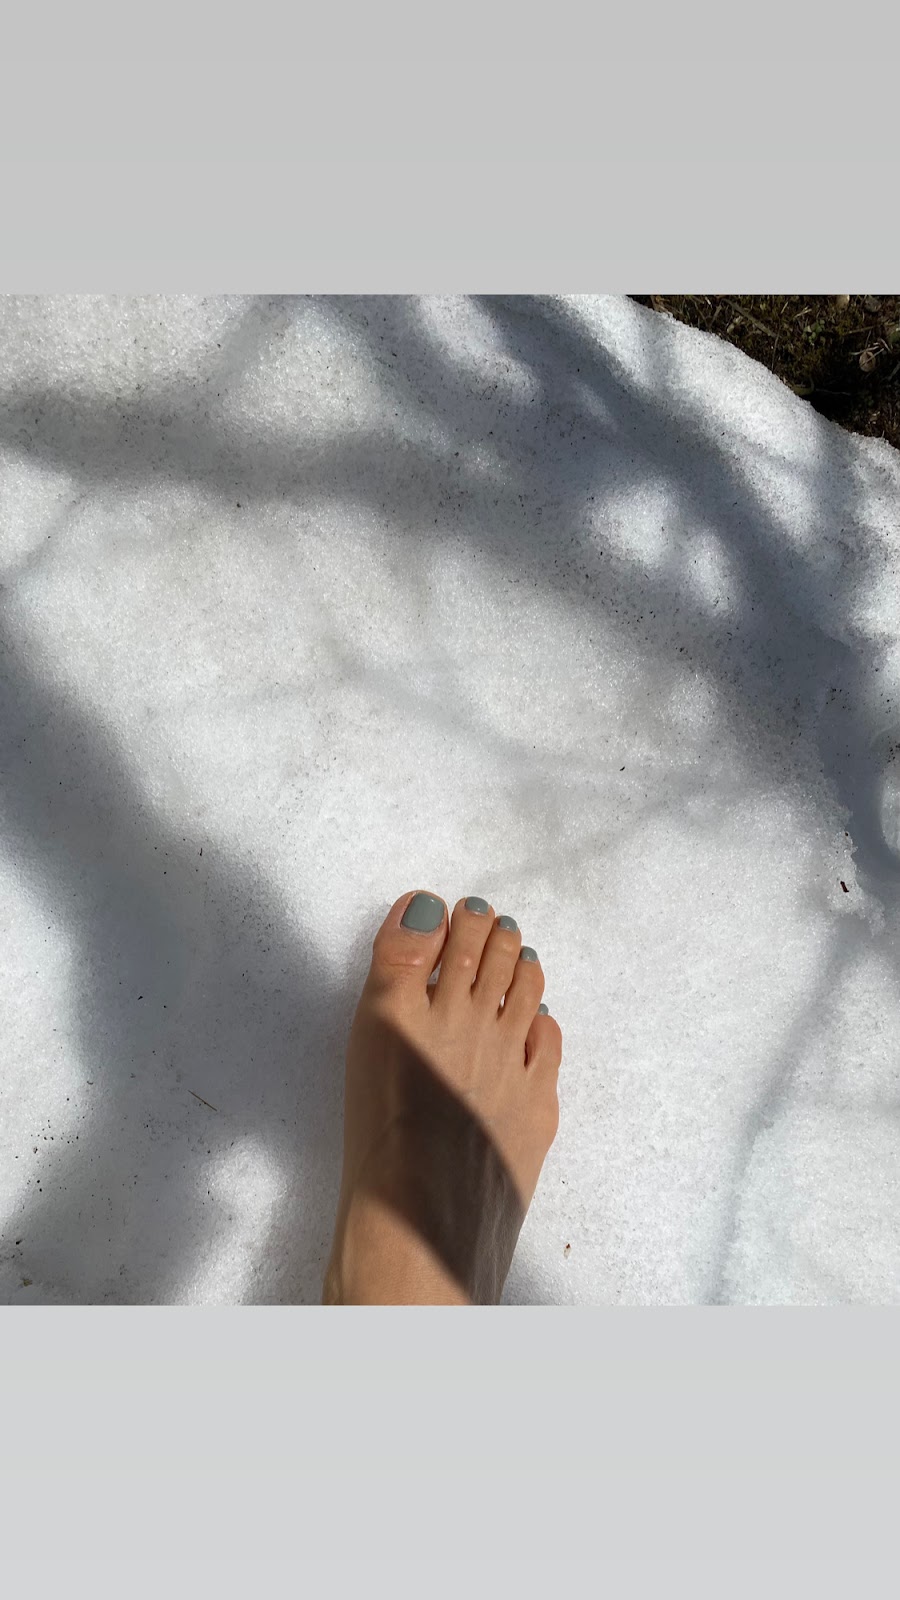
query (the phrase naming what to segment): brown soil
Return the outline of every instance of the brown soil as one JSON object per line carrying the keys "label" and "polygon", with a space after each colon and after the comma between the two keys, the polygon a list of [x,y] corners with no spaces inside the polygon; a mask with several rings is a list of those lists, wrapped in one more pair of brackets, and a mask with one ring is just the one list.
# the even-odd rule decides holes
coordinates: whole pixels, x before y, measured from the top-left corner
{"label": "brown soil", "polygon": [[660,312],[667,312],[688,325],[720,336],[769,368],[822,414],[852,431],[883,438],[900,449],[900,296],[810,296],[636,295],[631,298]]}

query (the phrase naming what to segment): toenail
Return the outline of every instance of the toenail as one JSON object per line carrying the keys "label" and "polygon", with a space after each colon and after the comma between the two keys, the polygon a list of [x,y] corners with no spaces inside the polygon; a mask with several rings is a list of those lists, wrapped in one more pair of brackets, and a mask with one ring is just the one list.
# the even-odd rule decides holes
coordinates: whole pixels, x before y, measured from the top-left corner
{"label": "toenail", "polygon": [[508,916],[504,915],[497,918],[497,926],[502,929],[508,931],[518,931],[518,926],[515,920]]}
{"label": "toenail", "polygon": [[465,909],[483,915],[488,913],[489,909],[489,905],[487,901],[479,897],[471,896],[465,900]]}
{"label": "toenail", "polygon": [[545,1003],[540,1003],[538,1010],[538,1015],[549,1015],[549,1009]]}
{"label": "toenail", "polygon": [[520,951],[519,959],[529,962],[538,962],[538,957],[536,952],[533,948],[523,946]]}
{"label": "toenail", "polygon": [[401,920],[401,927],[425,933],[432,933],[440,926],[444,915],[444,903],[433,895],[420,891],[414,896]]}

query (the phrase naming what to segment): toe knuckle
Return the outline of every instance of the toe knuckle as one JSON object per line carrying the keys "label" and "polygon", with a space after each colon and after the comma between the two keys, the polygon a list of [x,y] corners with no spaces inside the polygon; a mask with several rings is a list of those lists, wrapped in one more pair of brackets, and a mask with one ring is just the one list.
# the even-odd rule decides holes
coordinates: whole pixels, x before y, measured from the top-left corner
{"label": "toe knuckle", "polygon": [[453,958],[452,963],[455,970],[464,973],[474,973],[478,965],[478,961],[475,955],[469,951],[462,950],[456,953]]}

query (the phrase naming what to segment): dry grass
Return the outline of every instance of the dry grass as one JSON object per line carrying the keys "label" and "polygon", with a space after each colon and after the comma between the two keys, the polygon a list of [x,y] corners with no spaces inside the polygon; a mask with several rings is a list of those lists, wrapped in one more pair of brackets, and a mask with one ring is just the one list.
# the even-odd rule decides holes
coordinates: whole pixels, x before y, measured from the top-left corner
{"label": "dry grass", "polygon": [[900,449],[900,296],[849,295],[813,296],[635,295],[633,299],[692,326],[721,336],[772,370],[821,413],[852,431],[883,438]]}

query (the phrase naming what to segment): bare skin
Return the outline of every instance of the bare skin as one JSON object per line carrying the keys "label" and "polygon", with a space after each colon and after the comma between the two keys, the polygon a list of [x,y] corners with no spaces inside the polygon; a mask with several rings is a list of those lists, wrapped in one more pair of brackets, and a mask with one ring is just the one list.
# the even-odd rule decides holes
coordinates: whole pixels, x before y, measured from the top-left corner
{"label": "bare skin", "polygon": [[[538,960],[520,959],[521,932],[501,926],[491,907],[481,914],[459,900],[450,919],[443,902],[429,891],[410,891],[396,901],[374,939],[372,964],[352,1024],[346,1063],[343,1173],[334,1238],[322,1296],[325,1304],[497,1304],[522,1224],[558,1126],[557,1082],[562,1050],[561,1029],[551,1016],[538,1013],[545,980]],[[421,892],[444,914],[431,933],[405,928],[400,922]],[[439,962],[437,982],[428,982]]]}

